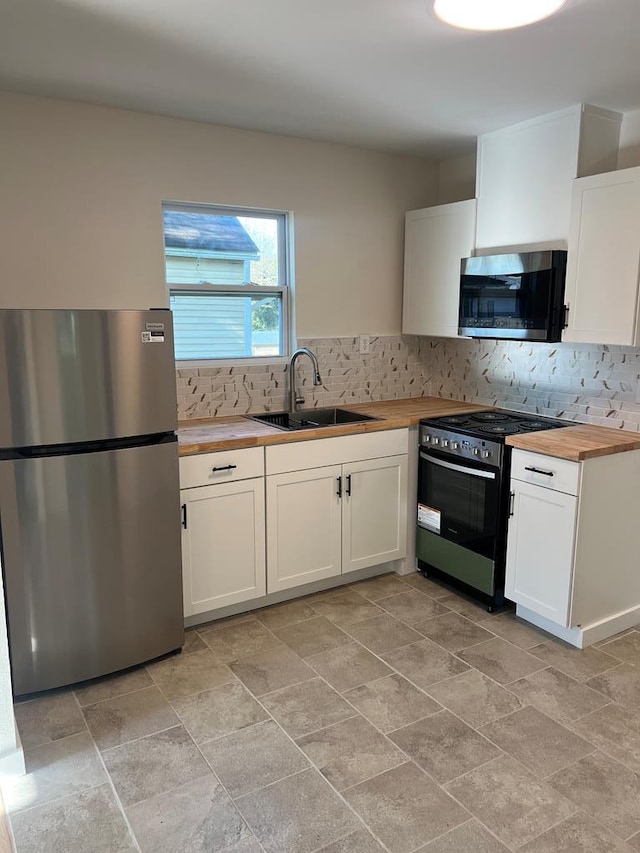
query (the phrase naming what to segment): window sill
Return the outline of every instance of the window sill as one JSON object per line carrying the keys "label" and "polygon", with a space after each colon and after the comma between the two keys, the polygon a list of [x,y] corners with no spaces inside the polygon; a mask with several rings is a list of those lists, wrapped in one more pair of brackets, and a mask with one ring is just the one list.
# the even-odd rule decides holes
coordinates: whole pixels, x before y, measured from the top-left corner
{"label": "window sill", "polygon": [[274,365],[287,365],[289,362],[289,358],[285,356],[268,356],[266,357],[255,357],[216,359],[178,360],[175,361],[176,369],[221,368],[250,366],[259,367],[264,367]]}

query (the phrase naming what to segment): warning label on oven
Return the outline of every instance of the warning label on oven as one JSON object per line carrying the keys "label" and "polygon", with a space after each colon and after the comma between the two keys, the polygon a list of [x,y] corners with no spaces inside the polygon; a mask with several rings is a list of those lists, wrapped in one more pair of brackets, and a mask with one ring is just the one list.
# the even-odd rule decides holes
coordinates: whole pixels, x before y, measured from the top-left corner
{"label": "warning label on oven", "polygon": [[418,503],[418,524],[422,527],[437,533],[441,533],[441,512],[428,506]]}

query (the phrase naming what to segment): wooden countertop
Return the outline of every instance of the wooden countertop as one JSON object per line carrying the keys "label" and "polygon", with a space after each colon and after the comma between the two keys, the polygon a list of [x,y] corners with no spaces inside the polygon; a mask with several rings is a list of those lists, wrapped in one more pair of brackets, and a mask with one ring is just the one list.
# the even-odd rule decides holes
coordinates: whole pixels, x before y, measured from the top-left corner
{"label": "wooden countertop", "polygon": [[236,416],[211,419],[196,419],[179,422],[178,429],[179,452],[181,456],[209,452],[323,438],[334,436],[355,434],[406,427],[417,424],[423,418],[444,416],[486,409],[491,407],[435,397],[417,397],[404,399],[357,404],[344,404],[341,408],[379,418],[375,421],[326,427],[310,430],[288,432],[250,420],[246,417]]}
{"label": "wooden countertop", "polygon": [[580,461],[591,458],[632,450],[640,449],[640,433],[586,424],[581,424],[564,428],[510,436],[506,438],[506,444],[516,448],[573,461]]}
{"label": "wooden countertop", "polygon": [[[374,416],[380,420],[326,427],[310,430],[288,432],[256,422],[244,416],[191,420],[180,422],[178,428],[179,454],[184,455],[260,446],[408,427],[417,424],[422,418],[439,417],[487,409],[493,407],[434,397],[417,397],[402,399],[341,406],[347,410]],[[640,449],[640,433],[586,424],[579,424],[559,429],[542,431],[507,437],[506,443],[512,447],[575,461],[631,450]]]}

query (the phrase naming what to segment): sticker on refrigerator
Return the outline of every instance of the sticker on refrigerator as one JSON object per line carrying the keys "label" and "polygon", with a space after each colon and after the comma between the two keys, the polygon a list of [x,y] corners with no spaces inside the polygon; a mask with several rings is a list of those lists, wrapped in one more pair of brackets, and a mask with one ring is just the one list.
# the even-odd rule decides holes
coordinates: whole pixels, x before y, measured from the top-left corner
{"label": "sticker on refrigerator", "polygon": [[145,326],[146,331],[150,334],[149,340],[144,342],[165,342],[165,335],[164,331],[165,327],[164,323],[146,323]]}
{"label": "sticker on refrigerator", "polygon": [[152,341],[151,334],[150,332],[141,332],[141,339],[142,343],[149,343]]}
{"label": "sticker on refrigerator", "polygon": [[441,531],[441,512],[428,506],[418,503],[418,525],[439,534]]}

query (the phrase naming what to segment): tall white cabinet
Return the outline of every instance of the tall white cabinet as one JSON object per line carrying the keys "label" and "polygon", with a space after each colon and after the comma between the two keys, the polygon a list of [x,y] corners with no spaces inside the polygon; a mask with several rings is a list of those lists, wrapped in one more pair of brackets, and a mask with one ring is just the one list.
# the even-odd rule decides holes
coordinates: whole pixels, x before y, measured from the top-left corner
{"label": "tall white cabinet", "polygon": [[405,251],[402,330],[403,334],[450,337],[458,337],[458,312],[460,281],[460,260],[473,254],[476,217],[476,200],[469,200],[407,212],[405,220]]}
{"label": "tall white cabinet", "polygon": [[572,212],[565,299],[569,307],[568,328],[564,330],[563,341],[581,343],[599,343],[638,346],[640,342],[638,323],[638,286],[640,270],[640,166],[576,180],[573,186]]}

